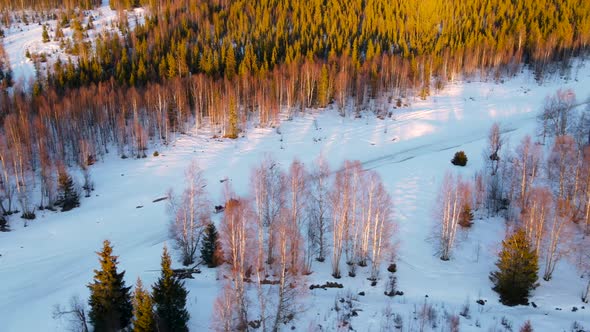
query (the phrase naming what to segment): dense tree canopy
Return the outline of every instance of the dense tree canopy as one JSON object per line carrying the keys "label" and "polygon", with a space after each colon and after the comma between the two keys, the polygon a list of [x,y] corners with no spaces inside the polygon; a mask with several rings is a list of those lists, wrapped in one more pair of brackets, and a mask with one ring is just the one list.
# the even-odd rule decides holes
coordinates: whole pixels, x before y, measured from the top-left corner
{"label": "dense tree canopy", "polygon": [[72,9],[77,8],[86,9],[90,9],[95,7],[101,4],[101,0],[0,0],[0,8],[8,10],[18,10],[29,9],[42,10],[55,8]]}
{"label": "dense tree canopy", "polygon": [[[363,0],[275,0],[247,1],[192,0],[186,1],[146,2],[151,13],[143,26],[136,27],[134,31],[126,29],[124,41],[117,34],[105,35],[97,44],[95,55],[80,59],[78,72],[69,86],[115,78],[118,82],[133,85],[201,72],[216,77],[225,76],[230,79],[237,73],[263,74],[281,64],[301,63],[305,58],[326,61],[343,56],[349,58],[355,69],[368,62],[367,70],[376,74],[376,63],[383,56],[392,56],[410,61],[410,77],[427,83],[432,75],[445,75],[460,68],[471,70],[524,61],[541,63],[566,57],[585,47],[590,39],[590,2],[577,0],[508,1],[504,0],[445,1],[441,0],[409,1]],[[127,0],[110,0],[113,8],[129,8],[139,3]],[[65,85],[64,79],[57,77],[56,85]]]}

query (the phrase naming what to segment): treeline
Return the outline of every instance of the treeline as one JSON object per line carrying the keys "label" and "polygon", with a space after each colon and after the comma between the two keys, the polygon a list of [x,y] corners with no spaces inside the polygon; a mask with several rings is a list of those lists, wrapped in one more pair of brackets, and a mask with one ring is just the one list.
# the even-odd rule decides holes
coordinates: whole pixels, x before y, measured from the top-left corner
{"label": "treeline", "polygon": [[82,9],[91,9],[100,5],[102,0],[0,0],[0,8],[7,11],[22,10],[39,10],[60,9],[64,9],[68,10],[77,8]]}

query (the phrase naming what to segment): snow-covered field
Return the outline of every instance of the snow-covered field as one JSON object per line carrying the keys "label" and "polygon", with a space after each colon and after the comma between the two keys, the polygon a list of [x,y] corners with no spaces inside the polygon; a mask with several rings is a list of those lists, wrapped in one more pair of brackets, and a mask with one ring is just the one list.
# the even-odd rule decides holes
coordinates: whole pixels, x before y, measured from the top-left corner
{"label": "snow-covered field", "polygon": [[[53,304],[66,304],[73,294],[86,299],[89,293],[87,287],[99,262],[95,254],[104,239],[111,239],[129,286],[139,275],[147,285],[153,283],[158,276],[162,246],[168,241],[165,202],[152,203],[171,187],[179,191],[183,188],[183,171],[192,160],[196,160],[209,180],[208,188],[214,204],[221,204],[222,186],[219,180],[228,177],[238,194],[247,195],[250,169],[269,153],[285,167],[296,157],[309,165],[321,152],[333,168],[339,167],[344,159],[356,159],[380,173],[395,202],[395,219],[398,224],[398,285],[405,295],[392,298],[384,296],[384,280],[372,288],[367,278],[370,268],[362,268],[356,278],[343,277],[344,290],[310,290],[303,300],[306,310],[294,324],[297,330],[336,330],[333,306],[337,294],[366,292],[366,296],[358,296],[359,315],[351,320],[352,327],[359,331],[380,331],[384,308],[388,306],[404,318],[404,331],[419,327],[413,313],[427,300],[438,308],[440,322],[435,331],[446,331],[444,312],[456,315],[465,303],[471,304],[471,319],[461,317],[461,331],[504,331],[501,322],[503,316],[517,330],[525,320],[531,320],[536,331],[568,331],[575,320],[590,328],[590,307],[572,313],[572,306],[582,307],[579,294],[585,281],[565,259],[558,266],[552,281],[542,283],[531,298],[539,307],[506,307],[499,304],[497,294],[492,291],[488,273],[493,270],[497,251],[505,231],[504,221],[497,219],[477,220],[469,233],[464,236],[450,261],[444,262],[434,255],[434,245],[430,239],[433,223],[432,211],[444,172],[451,170],[469,177],[482,167],[482,153],[489,128],[494,121],[500,121],[502,130],[515,146],[522,136],[534,133],[536,116],[545,96],[560,88],[572,88],[582,100],[590,94],[590,65],[573,68],[572,80],[556,79],[553,83],[540,86],[526,73],[500,84],[491,82],[455,83],[426,101],[415,101],[407,108],[395,110],[392,119],[380,120],[367,113],[360,119],[343,118],[330,111],[302,115],[281,125],[279,135],[275,129],[251,129],[243,139],[215,141],[204,135],[180,136],[170,148],[160,149],[160,156],[137,160],[122,160],[111,155],[91,169],[96,188],[92,198],[84,198],[80,208],[64,213],[42,212],[25,228],[19,218],[11,218],[12,232],[0,234],[0,330],[7,332],[38,331],[64,331],[67,322],[51,319]],[[215,270],[206,270],[187,281],[191,331],[201,331],[209,329],[214,300],[219,288]],[[308,283],[323,283],[331,279],[329,258],[325,263],[315,263]],[[455,168],[449,161],[456,150],[464,150],[470,159],[467,168]],[[488,300],[483,307],[474,302],[479,299]]]}

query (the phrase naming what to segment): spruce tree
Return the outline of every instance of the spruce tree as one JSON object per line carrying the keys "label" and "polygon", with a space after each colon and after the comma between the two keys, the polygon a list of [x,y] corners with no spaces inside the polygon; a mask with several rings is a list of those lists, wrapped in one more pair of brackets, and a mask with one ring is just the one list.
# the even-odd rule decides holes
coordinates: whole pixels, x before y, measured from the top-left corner
{"label": "spruce tree", "polygon": [[174,276],[171,266],[171,259],[166,247],[164,247],[161,263],[161,275],[153,288],[152,294],[155,305],[155,311],[158,331],[163,332],[181,332],[188,331],[189,312],[186,309],[186,299],[188,292],[184,287],[184,283]]}
{"label": "spruce tree", "polygon": [[497,263],[498,271],[491,272],[490,279],[494,285],[493,289],[500,295],[500,300],[503,304],[511,306],[522,304],[528,304],[528,298],[531,290],[535,289],[538,278],[538,258],[530,243],[526,237],[524,230],[519,229],[502,242],[502,249]]}
{"label": "spruce tree", "polygon": [[43,43],[46,43],[50,41],[50,39],[48,31],[46,25],[43,25],[42,32],[42,39]]}
{"label": "spruce tree", "polygon": [[151,332],[156,330],[153,308],[153,301],[151,296],[147,290],[143,288],[142,280],[138,277],[133,297],[133,313],[134,319],[132,332]]}
{"label": "spruce tree", "polygon": [[206,228],[202,246],[201,251],[201,257],[208,267],[213,268],[218,266],[222,263],[221,252],[221,245],[217,231],[215,226],[212,222]]}
{"label": "spruce tree", "polygon": [[91,293],[89,301],[90,310],[89,314],[90,322],[94,327],[94,332],[110,332],[119,331],[128,327],[131,321],[132,315],[132,306],[130,294],[130,287],[125,287],[124,277],[125,271],[117,272],[117,256],[112,256],[112,248],[109,240],[104,240],[102,252],[98,253],[101,269],[95,271],[94,281],[88,285]]}
{"label": "spruce tree", "polygon": [[80,205],[79,200],[79,195],[75,187],[72,177],[63,169],[59,171],[58,182],[58,198],[55,204],[60,207],[62,211],[68,211]]}

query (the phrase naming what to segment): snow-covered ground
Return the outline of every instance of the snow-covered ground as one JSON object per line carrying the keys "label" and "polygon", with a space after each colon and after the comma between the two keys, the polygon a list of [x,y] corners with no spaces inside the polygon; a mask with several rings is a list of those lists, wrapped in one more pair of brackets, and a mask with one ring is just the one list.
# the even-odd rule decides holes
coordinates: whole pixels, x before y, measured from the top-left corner
{"label": "snow-covered ground", "polygon": [[[536,331],[568,331],[575,320],[590,328],[590,307],[572,313],[572,306],[583,307],[579,295],[584,281],[568,262],[561,261],[551,282],[542,281],[532,298],[539,308],[522,306],[510,308],[500,305],[488,279],[489,272],[494,269],[496,254],[505,231],[504,222],[498,219],[477,220],[469,233],[464,235],[451,260],[445,263],[436,257],[430,236],[433,223],[432,211],[443,175],[451,169],[468,177],[482,167],[482,153],[490,125],[497,120],[514,147],[523,135],[534,133],[536,116],[545,96],[560,88],[572,88],[582,100],[590,94],[590,65],[573,69],[572,80],[556,79],[554,83],[538,86],[530,74],[523,74],[502,84],[489,82],[455,83],[426,101],[416,101],[407,108],[394,110],[392,119],[380,120],[367,113],[360,119],[342,118],[333,111],[305,114],[281,125],[279,135],[275,129],[251,129],[244,138],[236,140],[215,140],[203,135],[182,136],[170,147],[160,151],[160,156],[139,160],[122,160],[112,156],[94,166],[91,173],[97,186],[92,198],[82,199],[82,207],[66,213],[40,212],[37,219],[24,228],[20,219],[11,218],[12,232],[0,234],[0,330],[7,332],[38,331],[64,331],[67,322],[51,319],[53,304],[66,304],[72,294],[86,299],[89,293],[87,287],[98,264],[95,253],[105,238],[111,240],[129,285],[139,276],[149,285],[157,279],[162,247],[168,241],[165,202],[152,203],[172,186],[178,193],[183,187],[183,171],[192,160],[196,160],[209,180],[209,189],[214,204],[221,204],[222,185],[219,180],[228,177],[239,195],[247,195],[250,170],[268,152],[285,167],[296,157],[309,165],[321,152],[335,169],[346,159],[356,159],[380,173],[395,202],[395,219],[398,224],[398,286],[406,295],[391,298],[384,296],[384,279],[372,288],[367,278],[370,268],[361,268],[356,278],[343,277],[344,290],[318,289],[309,292],[303,301],[306,310],[294,324],[297,330],[336,330],[333,307],[337,294],[366,292],[366,296],[358,296],[359,315],[351,320],[352,327],[360,331],[380,331],[383,309],[389,306],[404,319],[404,331],[419,326],[412,313],[426,301],[437,307],[440,320],[437,332],[444,326],[444,311],[456,315],[465,303],[471,304],[471,319],[461,317],[461,331],[501,331],[503,316],[517,330],[525,320],[531,320]],[[206,270],[187,282],[192,332],[209,329],[214,300],[219,288],[215,270]],[[324,283],[331,279],[329,258],[325,263],[314,263],[309,283]],[[470,159],[466,168],[455,168],[449,161],[456,150],[464,150]],[[474,302],[479,299],[488,300],[483,307]]]}
{"label": "snow-covered ground", "polygon": [[[65,62],[69,58],[76,59],[76,57],[67,54],[58,41],[54,40],[55,32],[57,25],[57,20],[43,20],[42,24],[38,22],[32,22],[33,18],[38,13],[26,12],[29,21],[28,25],[20,21],[14,21],[10,27],[5,29],[4,45],[13,73],[14,82],[29,89],[36,78],[36,69],[33,61],[25,56],[28,49],[31,56],[45,54],[49,64],[54,63],[58,57]],[[86,31],[88,35],[87,40],[92,41],[94,36],[105,31],[117,31],[116,26],[118,19],[117,11],[111,10],[108,0],[103,0],[102,5],[94,10],[84,11],[84,20],[82,24],[86,26],[89,16],[93,16],[94,29]],[[143,23],[145,14],[143,8],[137,8],[132,11],[126,12],[130,27],[133,28],[137,22]],[[42,36],[43,24],[47,25],[51,41],[43,43]],[[71,38],[73,34],[73,28],[63,28],[65,38]],[[13,13],[13,18],[22,17],[23,12]],[[45,63],[41,69],[45,74]]]}

